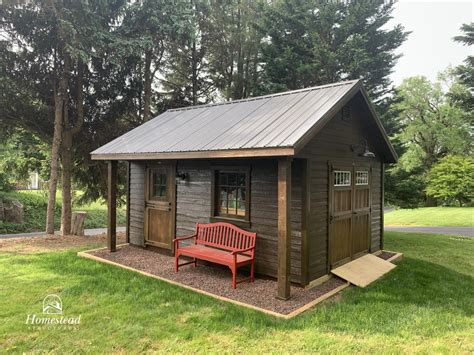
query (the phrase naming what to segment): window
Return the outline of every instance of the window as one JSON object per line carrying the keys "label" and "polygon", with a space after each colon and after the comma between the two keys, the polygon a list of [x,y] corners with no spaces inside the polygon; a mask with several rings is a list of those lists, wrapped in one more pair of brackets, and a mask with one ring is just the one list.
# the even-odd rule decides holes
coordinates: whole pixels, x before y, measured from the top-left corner
{"label": "window", "polygon": [[356,171],[356,185],[368,185],[369,180],[369,176],[368,171]]}
{"label": "window", "polygon": [[351,186],[351,171],[334,171],[334,186]]}
{"label": "window", "polygon": [[240,170],[215,170],[214,197],[215,197],[214,206],[214,216],[217,217],[240,219],[248,221],[249,219],[249,206],[248,202],[249,182],[249,172],[244,169]]}
{"label": "window", "polygon": [[153,199],[159,199],[166,198],[167,196],[167,175],[165,172],[158,170],[151,170],[150,173],[150,198]]}

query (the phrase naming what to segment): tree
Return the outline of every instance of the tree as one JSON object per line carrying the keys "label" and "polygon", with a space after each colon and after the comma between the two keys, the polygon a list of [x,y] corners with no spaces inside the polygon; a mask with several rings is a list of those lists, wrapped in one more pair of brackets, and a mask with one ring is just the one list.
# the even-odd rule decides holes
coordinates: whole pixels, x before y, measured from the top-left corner
{"label": "tree", "polygon": [[405,79],[397,89],[397,94],[401,101],[394,106],[400,112],[399,119],[404,127],[398,137],[405,146],[406,150],[399,160],[401,165],[407,172],[422,165],[427,171],[441,158],[448,154],[460,154],[467,155],[473,152],[473,144],[471,138],[473,132],[470,123],[471,117],[461,108],[450,102],[447,91],[443,89],[444,84],[450,85],[446,79],[449,73],[441,74],[438,82],[432,83],[426,78],[421,76]]}
{"label": "tree", "polygon": [[[463,64],[455,68],[455,73],[458,77],[460,81],[467,90],[454,91],[450,94],[455,102],[462,106],[468,111],[474,112],[474,108],[474,56],[471,55],[466,58]],[[462,24],[461,30],[465,34],[454,37],[454,40],[467,46],[472,46],[474,43],[474,22],[469,24]]]}
{"label": "tree", "polygon": [[[83,79],[84,73],[94,55],[100,55],[100,49],[105,41],[108,45],[112,39],[108,34],[109,28],[113,25],[111,20],[119,8],[121,1],[84,1],[50,0],[48,2],[32,1],[22,4],[2,7],[2,28],[9,38],[9,44],[1,46],[9,57],[8,62],[11,72],[2,72],[5,81],[13,86],[13,95],[2,100],[8,122],[12,126],[20,126],[35,132],[51,143],[49,190],[46,229],[48,233],[54,233],[54,210],[60,165],[59,158],[62,164],[62,184],[63,194],[62,229],[64,234],[69,233],[71,216],[71,193],[73,136],[80,131],[84,121],[83,108]],[[37,118],[32,114],[35,110],[45,112]],[[19,108],[24,103],[28,110]]]}
{"label": "tree", "polygon": [[474,158],[470,156],[448,155],[442,159],[432,167],[428,174],[427,181],[427,194],[436,198],[441,199],[448,204],[455,200],[461,206],[474,200]]}
{"label": "tree", "polygon": [[186,29],[169,45],[167,62],[165,75],[162,84],[167,96],[165,107],[180,107],[205,103],[211,101],[211,94],[215,93],[215,87],[210,75],[209,64],[207,60],[210,46],[212,45],[212,39],[211,26],[208,19],[210,15],[211,9],[207,1],[197,0],[190,0],[191,13],[186,19]]}
{"label": "tree", "polygon": [[259,64],[261,48],[261,42],[263,35],[256,27],[256,23],[262,15],[262,8],[263,0],[254,1],[248,0],[227,0],[223,1],[211,0],[210,4],[211,12],[208,20],[210,28],[211,38],[209,45],[207,58],[209,62],[211,76],[215,86],[226,100],[246,98],[258,94],[257,87],[259,76]]}
{"label": "tree", "polygon": [[263,77],[262,81],[263,91],[272,92],[296,89],[350,79],[362,79],[372,97],[377,100],[390,91],[390,81],[389,76],[399,56],[393,52],[401,45],[408,35],[399,24],[390,29],[384,27],[390,19],[394,3],[381,0],[373,1],[342,1],[332,2],[316,0],[308,1],[283,0],[270,3],[263,17],[261,28],[265,35],[266,40],[263,46]]}

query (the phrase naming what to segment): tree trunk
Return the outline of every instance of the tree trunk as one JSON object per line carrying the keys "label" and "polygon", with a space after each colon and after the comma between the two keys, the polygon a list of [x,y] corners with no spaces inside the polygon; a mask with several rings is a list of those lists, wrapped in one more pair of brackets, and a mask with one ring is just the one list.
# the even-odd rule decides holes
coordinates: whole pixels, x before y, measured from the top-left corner
{"label": "tree trunk", "polygon": [[152,85],[151,66],[152,54],[151,49],[145,52],[144,84],[144,104],[143,115],[144,121],[148,121],[151,117],[151,103]]}
{"label": "tree trunk", "polygon": [[192,99],[193,105],[197,105],[198,86],[198,82],[197,63],[196,46],[196,42],[197,41],[193,40],[192,49]]}
{"label": "tree trunk", "polygon": [[72,184],[73,148],[73,136],[81,130],[84,121],[83,106],[83,76],[84,66],[82,63],[78,63],[78,69],[76,87],[76,118],[74,127],[71,124],[68,114],[67,107],[64,113],[64,128],[61,154],[62,172],[62,203],[61,226],[61,233],[63,236],[71,234],[72,206]]}
{"label": "tree trunk", "polygon": [[64,53],[64,65],[54,100],[55,108],[54,130],[53,137],[51,155],[49,186],[49,194],[46,221],[46,234],[54,234],[54,214],[56,199],[56,194],[59,171],[59,154],[61,146],[63,117],[63,110],[64,106],[67,101],[67,90],[71,65],[69,54]]}
{"label": "tree trunk", "polygon": [[61,152],[62,174],[62,200],[61,223],[61,233],[63,236],[71,234],[71,225],[72,203],[72,192],[71,188],[72,182],[72,134],[70,129],[66,129],[63,133],[62,147]]}
{"label": "tree trunk", "polygon": [[428,196],[426,196],[425,206],[428,207],[436,207],[437,205],[437,201],[434,197]]}

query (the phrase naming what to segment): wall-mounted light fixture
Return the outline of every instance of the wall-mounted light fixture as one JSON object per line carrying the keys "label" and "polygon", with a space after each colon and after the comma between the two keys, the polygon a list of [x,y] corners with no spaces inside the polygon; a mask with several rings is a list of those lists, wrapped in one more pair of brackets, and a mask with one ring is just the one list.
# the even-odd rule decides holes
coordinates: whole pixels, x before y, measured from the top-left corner
{"label": "wall-mounted light fixture", "polygon": [[188,179],[188,173],[184,172],[177,172],[176,177],[177,182],[182,181],[184,181]]}
{"label": "wall-mounted light fixture", "polygon": [[375,157],[375,153],[371,152],[369,149],[368,145],[368,141],[365,139],[362,144],[356,145],[351,145],[350,148],[353,152],[358,148],[364,147],[364,151],[358,154],[358,156],[363,157],[369,158],[373,158]]}

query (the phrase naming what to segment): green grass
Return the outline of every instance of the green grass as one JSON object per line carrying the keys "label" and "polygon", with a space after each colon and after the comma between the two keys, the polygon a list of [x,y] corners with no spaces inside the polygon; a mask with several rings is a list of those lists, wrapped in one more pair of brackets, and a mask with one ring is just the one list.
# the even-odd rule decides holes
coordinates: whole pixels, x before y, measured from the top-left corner
{"label": "green grass", "polygon": [[[55,352],[59,353],[80,352],[96,353],[111,352],[136,353],[149,352],[220,353],[224,352],[279,353],[313,352],[324,353],[414,353],[473,353],[474,346],[474,239],[420,234],[386,233],[386,249],[402,251],[406,254],[396,269],[365,289],[351,288],[344,291],[338,302],[327,302],[291,320],[283,320],[220,301],[125,270],[78,257],[74,251],[24,255],[0,252],[0,267],[2,274],[0,305],[0,348],[7,352]],[[81,323],[74,331],[43,326],[32,328],[24,324],[27,316],[33,312],[41,316],[43,298],[50,293],[60,294],[63,302],[65,316],[81,315]]]}
{"label": "green grass", "polygon": [[[45,229],[47,201],[47,195],[45,191],[18,191],[8,193],[0,192],[0,199],[7,200],[18,199],[23,205],[25,214],[24,219],[25,223],[21,224],[6,223],[0,221],[0,234],[9,233],[22,233],[40,231]],[[85,228],[97,228],[106,227],[107,215],[106,203],[96,202],[86,205],[73,205],[73,211],[86,211],[88,214],[85,221]],[[61,203],[61,196],[58,191],[55,212],[55,222],[56,230],[60,229]],[[124,208],[117,208],[117,221],[118,225],[125,225],[125,212]]]}
{"label": "green grass", "polygon": [[474,207],[425,207],[427,208],[407,209],[400,209],[385,214],[384,219],[385,226],[405,225],[403,226],[467,226],[474,227]]}

